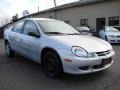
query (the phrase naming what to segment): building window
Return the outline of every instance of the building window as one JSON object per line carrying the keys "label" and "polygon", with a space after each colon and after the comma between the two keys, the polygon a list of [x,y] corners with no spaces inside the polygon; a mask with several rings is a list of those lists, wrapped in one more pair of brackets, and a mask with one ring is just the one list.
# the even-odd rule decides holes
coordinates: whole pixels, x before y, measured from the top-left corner
{"label": "building window", "polygon": [[88,26],[88,19],[81,19],[80,21],[80,25],[83,26]]}
{"label": "building window", "polygon": [[109,26],[119,26],[119,16],[115,16],[117,17],[109,17],[108,21],[109,19]]}
{"label": "building window", "polygon": [[65,20],[64,22],[68,24],[70,24],[70,20]]}

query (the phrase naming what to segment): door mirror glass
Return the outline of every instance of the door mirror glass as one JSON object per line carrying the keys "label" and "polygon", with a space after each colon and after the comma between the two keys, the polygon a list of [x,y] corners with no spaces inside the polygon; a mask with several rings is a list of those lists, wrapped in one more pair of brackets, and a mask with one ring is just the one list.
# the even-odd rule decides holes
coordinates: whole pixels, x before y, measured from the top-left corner
{"label": "door mirror glass", "polygon": [[29,32],[28,35],[31,36],[39,38],[40,36],[40,35],[33,32]]}

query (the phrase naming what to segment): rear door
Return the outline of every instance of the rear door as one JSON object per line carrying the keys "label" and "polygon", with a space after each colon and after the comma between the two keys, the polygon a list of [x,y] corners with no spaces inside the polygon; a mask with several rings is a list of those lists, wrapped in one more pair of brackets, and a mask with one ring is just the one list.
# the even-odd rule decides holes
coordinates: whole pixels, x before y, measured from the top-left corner
{"label": "rear door", "polygon": [[10,38],[10,42],[12,49],[18,52],[21,52],[21,44],[20,44],[22,40],[21,38],[23,30],[24,21],[21,21],[19,22],[13,27]]}

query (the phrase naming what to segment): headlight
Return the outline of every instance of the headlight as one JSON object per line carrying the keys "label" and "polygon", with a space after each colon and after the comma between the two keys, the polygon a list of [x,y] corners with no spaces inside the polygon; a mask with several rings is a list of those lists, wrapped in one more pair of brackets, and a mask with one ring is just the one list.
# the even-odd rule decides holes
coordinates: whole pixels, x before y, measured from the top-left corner
{"label": "headlight", "polygon": [[110,37],[115,38],[115,36],[113,35],[107,35]]}
{"label": "headlight", "polygon": [[86,50],[78,46],[73,46],[72,49],[72,53],[77,56],[80,57],[87,57],[88,54]]}

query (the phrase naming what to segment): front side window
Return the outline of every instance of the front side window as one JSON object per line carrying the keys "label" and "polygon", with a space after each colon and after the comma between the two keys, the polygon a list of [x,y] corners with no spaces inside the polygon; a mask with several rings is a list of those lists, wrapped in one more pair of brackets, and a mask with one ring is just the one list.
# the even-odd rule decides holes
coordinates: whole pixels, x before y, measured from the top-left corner
{"label": "front side window", "polygon": [[22,21],[18,23],[14,26],[13,31],[14,32],[18,33],[22,33],[23,31],[22,26],[23,28],[24,21]]}
{"label": "front side window", "polygon": [[26,35],[30,34],[29,33],[29,32],[33,32],[38,35],[39,33],[37,26],[32,22],[31,21],[27,21],[27,22],[24,27],[24,32],[22,32]]}
{"label": "front side window", "polygon": [[79,34],[79,32],[71,26],[61,21],[49,20],[39,20],[37,21],[40,26],[45,34]]}

